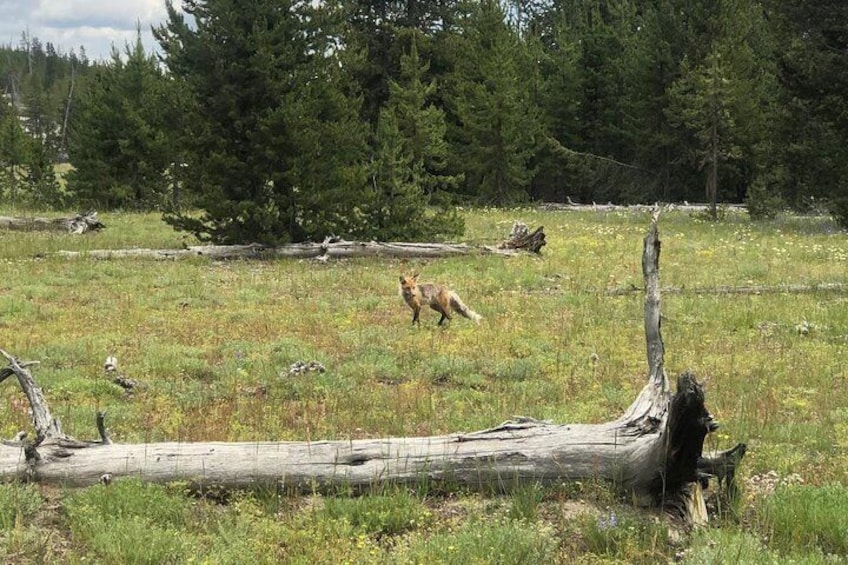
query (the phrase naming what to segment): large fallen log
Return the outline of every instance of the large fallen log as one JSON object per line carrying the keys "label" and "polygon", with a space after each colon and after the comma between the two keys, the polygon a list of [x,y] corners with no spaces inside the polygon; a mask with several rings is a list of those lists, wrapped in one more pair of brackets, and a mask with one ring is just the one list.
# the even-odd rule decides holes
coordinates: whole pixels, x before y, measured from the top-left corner
{"label": "large fallen log", "polygon": [[[752,285],[730,286],[725,285],[709,286],[694,286],[690,287],[668,286],[662,288],[662,294],[694,294],[698,295],[721,294],[757,295],[766,294],[794,294],[828,292],[842,293],[848,288],[845,284],[838,282],[834,283],[794,284],[764,285]],[[644,289],[632,285],[630,286],[604,290],[603,294],[610,296],[619,296],[642,292]]]}
{"label": "large fallen log", "polygon": [[72,258],[87,257],[102,259],[133,257],[143,257],[157,259],[176,259],[201,256],[218,259],[280,258],[325,260],[343,258],[379,256],[401,258],[436,258],[478,254],[516,255],[523,252],[517,249],[449,243],[378,242],[374,241],[365,242],[340,240],[318,243],[302,243],[277,246],[269,246],[258,244],[236,245],[205,245],[191,246],[181,249],[151,249],[147,248],[77,251],[57,251],[56,255]]}
{"label": "large fallen log", "polygon": [[20,231],[61,231],[76,234],[81,234],[101,230],[106,226],[98,219],[97,212],[92,211],[69,217],[48,219],[44,218],[34,218],[0,217],[0,229]]}
{"label": "large fallen log", "polygon": [[[561,211],[616,212],[620,211],[627,212],[650,212],[660,206],[669,211],[673,210],[691,213],[703,213],[710,210],[710,204],[691,204],[687,202],[679,203],[645,204],[618,205],[613,203],[599,204],[594,202],[590,204],[576,203],[567,197],[567,202],[563,203],[555,202],[541,202],[537,208],[542,211]],[[721,208],[745,213],[747,209],[744,204],[721,204]]]}
{"label": "large fallen log", "polygon": [[546,483],[590,479],[606,480],[641,499],[672,509],[692,522],[704,522],[706,510],[698,490],[708,474],[731,481],[745,445],[706,458],[702,453],[705,436],[718,426],[704,406],[703,388],[689,372],[677,377],[677,393],[672,395],[664,367],[658,272],[660,246],[655,216],[644,244],[643,263],[646,290],[645,319],[649,381],[623,415],[614,421],[598,424],[556,424],[520,417],[487,430],[441,436],[341,441],[291,442],[111,444],[99,417],[100,441],[82,442],[66,436],[51,414],[29,371],[29,365],[0,350],[10,364],[0,371],[0,381],[15,374],[32,405],[36,440],[7,441],[0,445],[0,480],[25,479],[51,484],[83,485],[129,476],[156,482],[187,481],[196,486],[247,487],[262,485],[298,490],[374,487],[381,483],[415,483],[427,479],[487,489],[511,486],[526,481]]}
{"label": "large fallen log", "polygon": [[258,244],[234,245],[205,245],[191,246],[181,249],[154,249],[144,248],[78,251],[57,251],[57,255],[73,258],[80,257],[89,257],[101,259],[132,257],[144,257],[158,259],[175,259],[201,256],[216,259],[282,258],[301,259],[321,259],[378,256],[399,257],[444,257],[464,255],[477,252],[476,248],[461,244],[370,242],[332,241],[333,242],[314,243],[310,242],[277,246],[270,246]]}

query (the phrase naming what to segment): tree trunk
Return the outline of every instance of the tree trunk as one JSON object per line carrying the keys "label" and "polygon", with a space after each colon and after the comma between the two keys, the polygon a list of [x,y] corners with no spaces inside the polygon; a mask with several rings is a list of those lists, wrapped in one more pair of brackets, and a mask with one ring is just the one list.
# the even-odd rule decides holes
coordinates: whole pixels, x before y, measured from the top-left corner
{"label": "tree trunk", "polygon": [[71,217],[49,219],[45,218],[32,218],[0,217],[0,229],[20,231],[63,231],[77,234],[81,234],[102,229],[106,226],[98,219],[97,213],[92,211]]}
{"label": "tree trunk", "polygon": [[264,485],[295,490],[348,488],[366,489],[384,482],[414,484],[426,479],[486,489],[507,487],[525,481],[551,483],[572,480],[600,479],[611,482],[623,491],[671,509],[695,523],[705,520],[705,509],[695,486],[708,472],[729,482],[745,448],[742,444],[715,457],[702,457],[704,437],[718,426],[704,406],[703,390],[692,374],[684,373],[677,378],[677,393],[672,396],[664,368],[658,271],[660,245],[655,215],[644,244],[643,269],[646,290],[645,319],[649,381],[620,419],[600,424],[555,424],[522,417],[487,430],[433,437],[391,438],[368,440],[295,442],[111,444],[100,419],[100,442],[81,442],[65,436],[51,415],[25,364],[4,352],[10,366],[0,371],[0,381],[15,374],[33,406],[36,441],[6,442],[0,448],[0,482],[21,477],[44,483],[82,486],[121,477],[134,477],[153,482],[188,481],[196,486],[249,487]]}

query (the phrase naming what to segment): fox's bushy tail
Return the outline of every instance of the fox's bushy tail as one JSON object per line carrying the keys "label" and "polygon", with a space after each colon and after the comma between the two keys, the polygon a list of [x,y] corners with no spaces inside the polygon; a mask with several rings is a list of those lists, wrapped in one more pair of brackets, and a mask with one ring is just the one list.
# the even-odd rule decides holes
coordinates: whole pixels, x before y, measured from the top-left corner
{"label": "fox's bushy tail", "polygon": [[462,316],[476,322],[474,323],[479,323],[482,318],[483,317],[466,306],[455,292],[450,292],[450,304],[452,308]]}

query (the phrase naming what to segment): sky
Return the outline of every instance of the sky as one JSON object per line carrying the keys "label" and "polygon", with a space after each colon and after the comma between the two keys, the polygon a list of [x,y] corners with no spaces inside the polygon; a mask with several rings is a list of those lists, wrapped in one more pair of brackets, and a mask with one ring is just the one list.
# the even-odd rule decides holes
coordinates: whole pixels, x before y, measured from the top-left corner
{"label": "sky", "polygon": [[37,37],[43,45],[49,42],[59,51],[69,53],[71,49],[78,53],[80,46],[84,46],[87,57],[92,61],[109,58],[113,44],[122,50],[126,42],[134,42],[137,23],[141,24],[142,40],[147,50],[152,50],[157,46],[150,30],[151,25],[163,23],[166,19],[165,0],[0,0],[0,45],[19,45],[22,33],[28,30],[30,36]]}

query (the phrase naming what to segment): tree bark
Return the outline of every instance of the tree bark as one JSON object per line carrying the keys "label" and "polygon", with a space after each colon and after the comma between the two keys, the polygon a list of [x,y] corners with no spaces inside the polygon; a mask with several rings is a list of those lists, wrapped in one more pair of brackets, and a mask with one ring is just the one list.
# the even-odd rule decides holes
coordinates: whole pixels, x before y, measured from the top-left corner
{"label": "tree bark", "polygon": [[98,218],[96,212],[79,213],[72,217],[50,219],[44,218],[32,218],[0,217],[0,229],[20,231],[63,231],[75,234],[81,234],[102,229],[106,226]]}
{"label": "tree bark", "polygon": [[[661,325],[658,264],[660,248],[655,214],[644,245],[643,266],[646,290],[645,321],[649,381],[623,415],[614,421],[598,424],[556,424],[521,417],[486,430],[440,436],[341,441],[293,442],[110,444],[101,420],[101,441],[81,442],[65,436],[46,408],[43,396],[28,394],[35,415],[36,442],[5,442],[0,448],[0,481],[23,478],[45,483],[83,486],[122,477],[135,477],[152,482],[187,481],[197,486],[248,487],[267,485],[301,491],[339,488],[366,489],[382,483],[417,483],[423,480],[445,481],[483,489],[504,488],[526,481],[550,483],[572,480],[599,479],[609,481],[623,491],[668,508],[696,524],[706,519],[702,500],[698,503],[699,485],[709,473],[729,480],[744,451],[744,445],[711,457],[702,456],[704,437],[718,426],[704,406],[704,391],[692,374],[684,373],[677,378],[677,393],[672,395],[664,367]],[[4,352],[10,366],[0,371],[0,380],[15,373],[23,389],[37,389],[26,366]]]}

